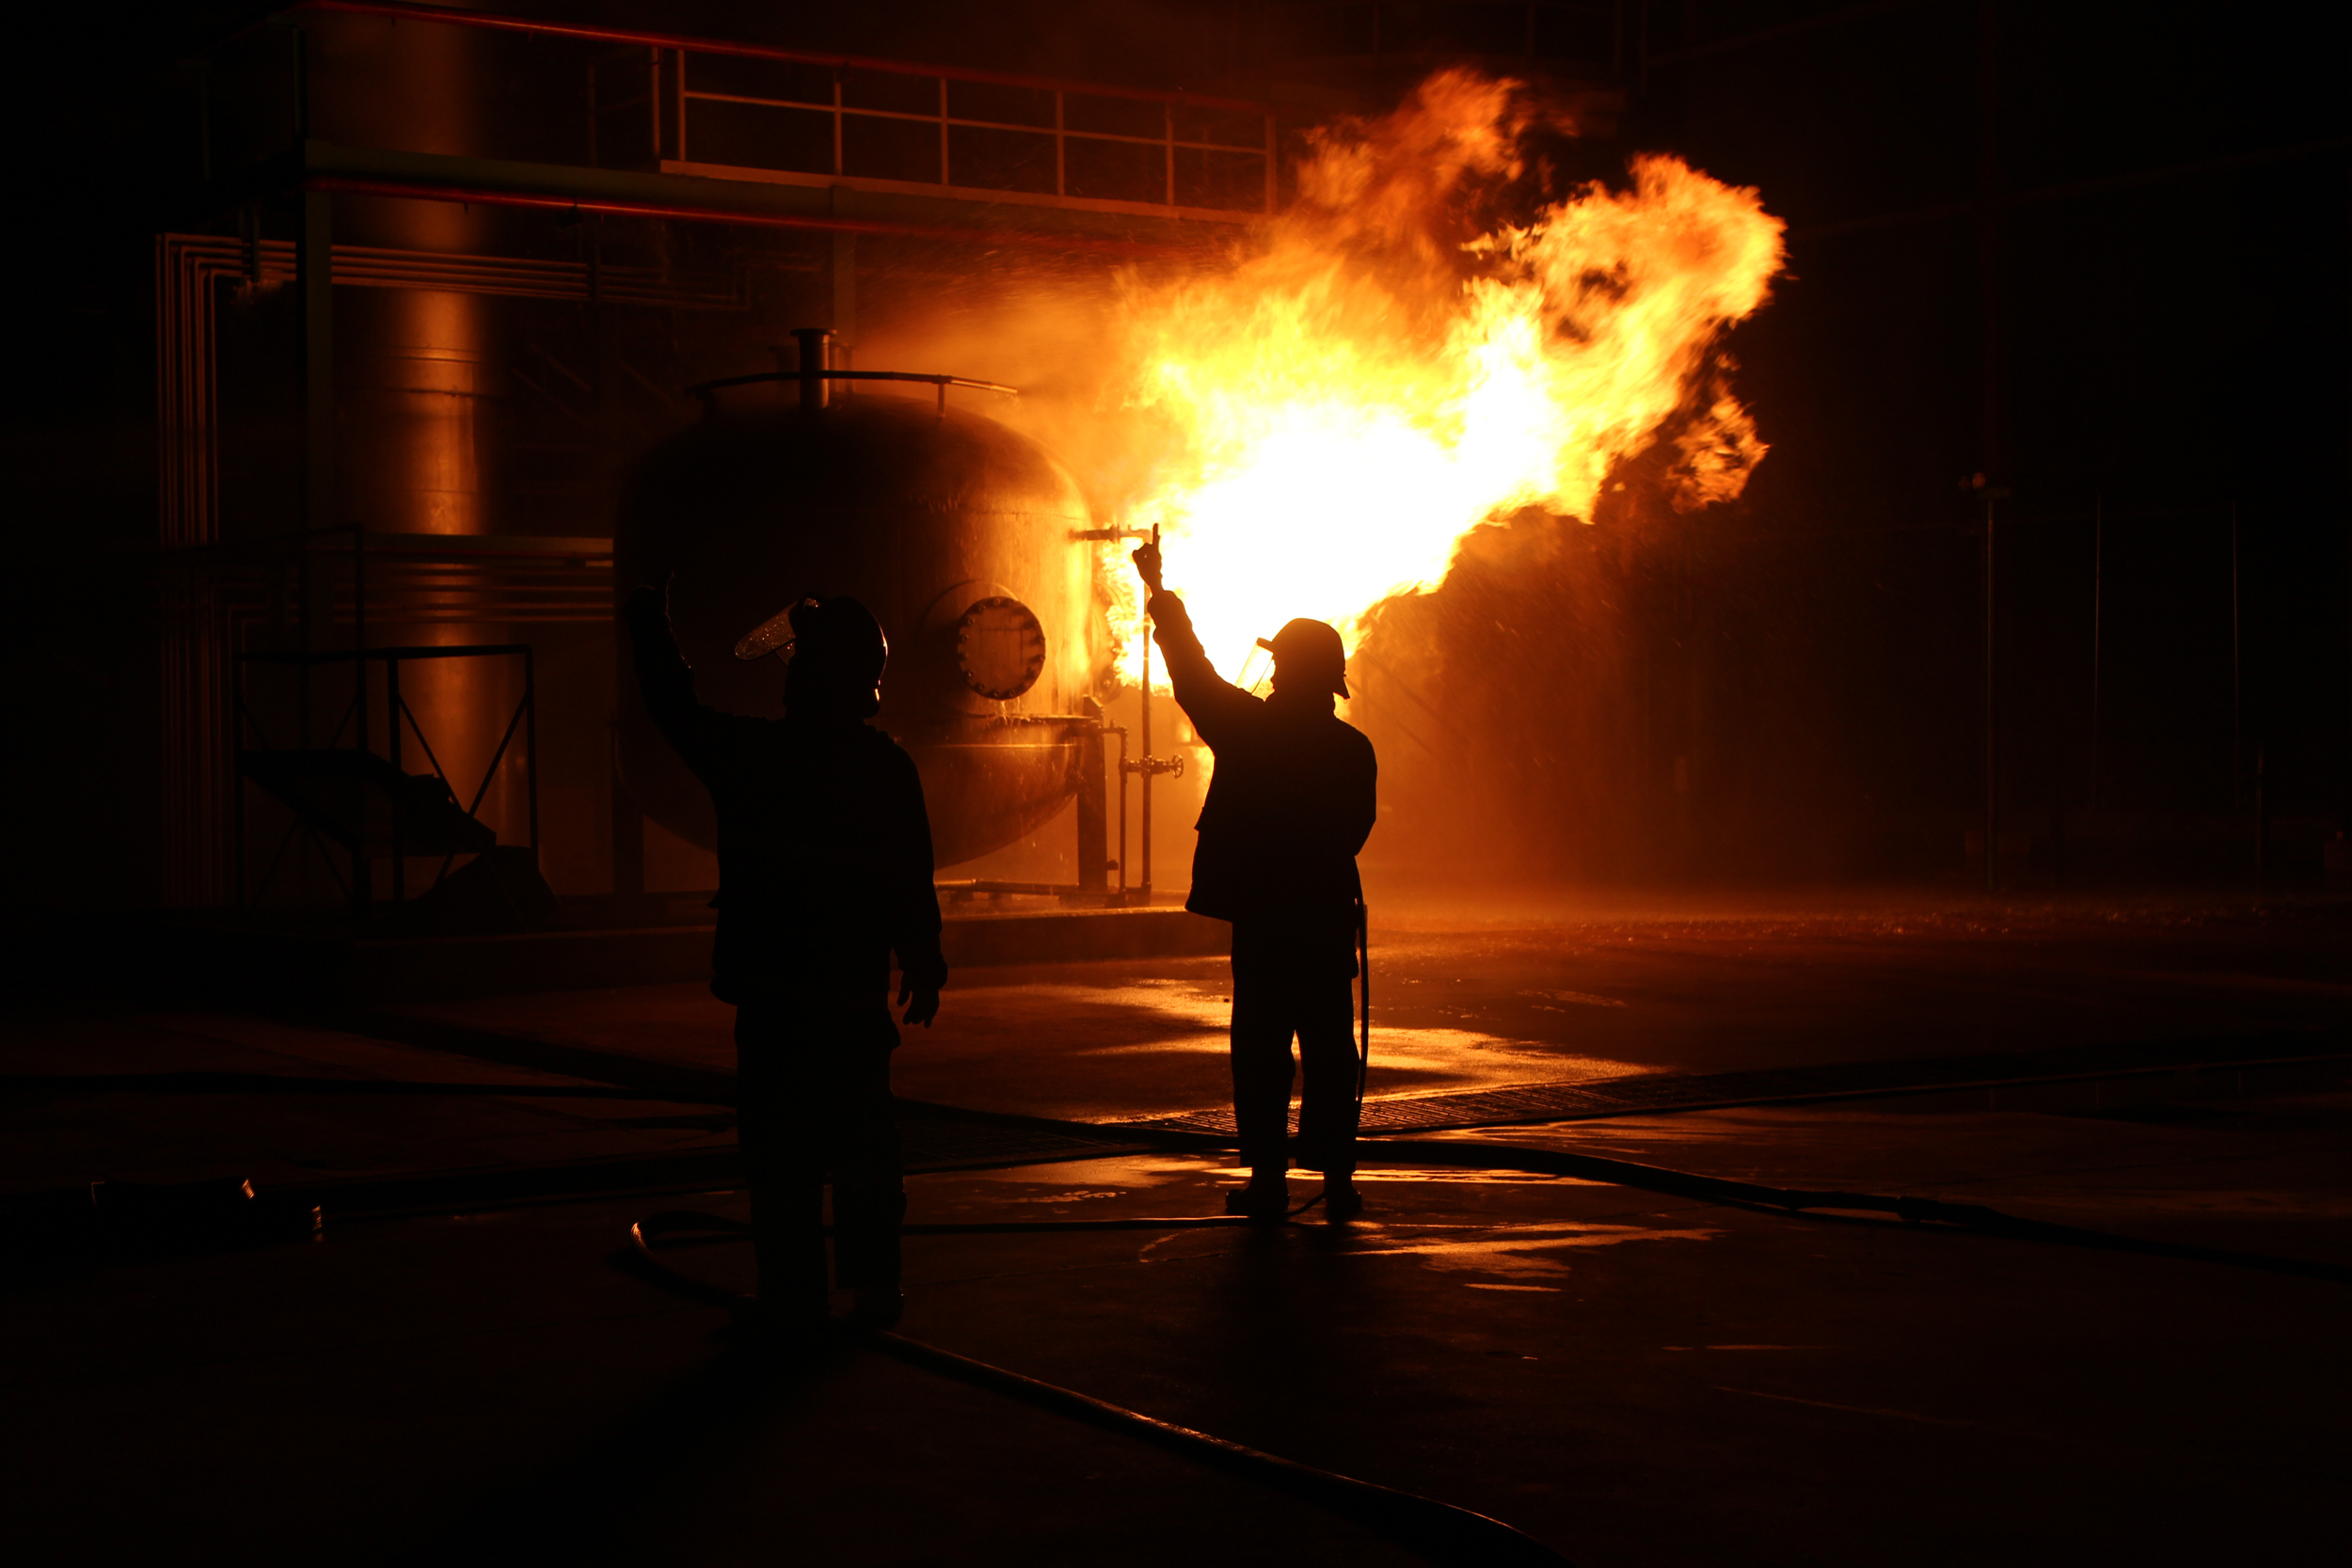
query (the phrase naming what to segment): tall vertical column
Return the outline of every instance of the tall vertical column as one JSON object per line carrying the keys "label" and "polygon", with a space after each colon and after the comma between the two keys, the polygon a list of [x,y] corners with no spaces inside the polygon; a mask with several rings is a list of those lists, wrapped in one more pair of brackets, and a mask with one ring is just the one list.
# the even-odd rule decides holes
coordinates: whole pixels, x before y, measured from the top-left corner
{"label": "tall vertical column", "polygon": [[[499,302],[484,294],[450,288],[350,289],[342,301],[334,372],[346,436],[335,467],[337,525],[373,538],[487,533],[514,524],[502,512],[508,376]],[[488,156],[504,104],[488,34],[414,19],[321,13],[309,25],[313,134],[325,141],[458,157]],[[403,667],[401,694],[463,803],[470,803],[522,691],[517,659],[421,658]],[[399,552],[384,546],[371,595],[369,637],[380,646],[504,642],[512,628],[478,620],[476,590],[457,580],[424,583],[390,568]],[[455,201],[347,196],[337,217],[345,244],[462,255],[497,249],[499,223],[493,211]],[[523,770],[510,760],[490,782],[480,813],[507,845],[524,842],[528,815]],[[425,763],[412,735],[405,752],[412,771]],[[399,714],[376,719],[377,744]]]}
{"label": "tall vertical column", "polygon": [[[336,407],[332,259],[334,199],[328,192],[306,191],[301,196],[301,218],[296,247],[296,284],[300,306],[302,429],[301,524],[306,537],[301,558],[301,640],[304,652],[321,652],[332,642],[332,583],[321,555],[323,531],[336,525]],[[303,724],[310,723],[306,700]]]}

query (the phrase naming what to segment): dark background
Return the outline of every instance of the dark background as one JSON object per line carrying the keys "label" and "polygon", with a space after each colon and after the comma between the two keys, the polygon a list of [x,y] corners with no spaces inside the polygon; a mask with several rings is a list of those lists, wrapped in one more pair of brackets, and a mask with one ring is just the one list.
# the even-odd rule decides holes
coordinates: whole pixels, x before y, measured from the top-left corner
{"label": "dark background", "polygon": [[[1728,346],[1771,451],[1741,502],[1701,515],[1538,525],[1475,549],[1445,591],[1413,609],[1433,654],[1421,690],[1465,738],[1438,768],[1386,733],[1400,825],[1475,816],[1504,824],[1465,863],[1596,879],[1969,878],[1985,790],[1983,525],[1983,474],[1998,516],[1996,779],[2013,881],[2250,878],[2258,756],[2278,879],[2312,881],[2352,803],[2352,536],[2346,522],[2346,13],[2316,7],[2245,6],[2199,12],[2124,6],[1706,4],[1628,6],[1616,69],[1624,113],[1578,154],[1604,172],[1637,150],[1668,150],[1764,198],[1789,224],[1789,276]],[[156,897],[156,694],[151,235],[168,224],[173,56],[237,6],[49,8],[23,38],[8,135],[16,150],[5,437],[11,481],[7,667],[11,902],[17,910],[135,906]],[[1196,5],[526,5],[516,9],[904,57],[1372,109],[1415,72],[1482,45],[1480,7],[1388,7],[1385,57],[1360,58],[1369,8],[1248,8]],[[1589,86],[1607,60],[1548,71]],[[1394,842],[1442,851],[1435,828]]]}

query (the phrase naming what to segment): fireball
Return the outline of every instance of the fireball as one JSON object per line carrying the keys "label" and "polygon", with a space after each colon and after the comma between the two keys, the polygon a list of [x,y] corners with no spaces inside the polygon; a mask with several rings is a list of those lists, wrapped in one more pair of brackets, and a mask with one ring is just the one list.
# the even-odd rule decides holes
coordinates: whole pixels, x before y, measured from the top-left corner
{"label": "fireball", "polygon": [[[1162,423],[1168,454],[1124,517],[1127,528],[1162,530],[1169,587],[1184,594],[1211,657],[1232,676],[1260,636],[1299,614],[1331,621],[1353,651],[1382,602],[1437,588],[1469,533],[1530,506],[1586,520],[1618,464],[1664,441],[1669,501],[1683,511],[1737,497],[1766,449],[1724,378],[1721,336],[1761,306],[1783,261],[1782,227],[1753,190],[1729,187],[1667,155],[1637,157],[1626,190],[1588,184],[1539,208],[1528,221],[1479,230],[1471,214],[1500,188],[1528,174],[1527,138],[1535,122],[1517,84],[1453,70],[1429,78],[1395,114],[1313,132],[1296,202],[1216,271],[1152,284],[1130,278],[1118,321],[1128,404]],[[1115,556],[1105,562],[1125,677],[1138,679],[1140,609],[1133,573]]]}

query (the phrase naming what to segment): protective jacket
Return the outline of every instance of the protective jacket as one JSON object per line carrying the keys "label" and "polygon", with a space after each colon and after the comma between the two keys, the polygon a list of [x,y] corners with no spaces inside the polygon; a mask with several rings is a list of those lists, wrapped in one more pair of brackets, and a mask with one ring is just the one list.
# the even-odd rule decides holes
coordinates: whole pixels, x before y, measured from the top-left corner
{"label": "protective jacket", "polygon": [[894,949],[908,975],[935,984],[945,977],[932,842],[920,780],[911,757],[885,734],[847,716],[757,718],[721,712],[695,700],[692,676],[662,613],[633,617],[633,653],[644,703],[650,717],[713,797],[720,878],[712,991],[737,1006],[804,998],[811,990],[883,992]]}
{"label": "protective jacket", "polygon": [[1346,919],[1362,892],[1355,862],[1375,821],[1376,760],[1370,739],[1334,714],[1328,693],[1278,691],[1263,700],[1221,679],[1206,656],[1181,599],[1165,591],[1151,597],[1149,608],[1177,700],[1216,761],[1200,818],[1188,910],[1238,925],[1270,921],[1302,927]]}

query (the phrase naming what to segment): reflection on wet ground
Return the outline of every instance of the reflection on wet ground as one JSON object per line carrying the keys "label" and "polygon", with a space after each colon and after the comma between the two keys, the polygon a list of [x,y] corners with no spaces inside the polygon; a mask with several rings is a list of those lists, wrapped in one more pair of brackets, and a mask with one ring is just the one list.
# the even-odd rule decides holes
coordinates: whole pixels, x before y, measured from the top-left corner
{"label": "reflection on wet ground", "polygon": [[[1467,915],[1432,903],[1375,903],[1373,1096],[1410,1095],[1656,1072],[1700,1073],[2198,1037],[2352,1022],[2352,958],[2335,906],[2182,899],[1944,907],[1891,897],[1797,902],[1708,898],[1627,911],[1539,900]],[[909,1033],[896,1064],[900,1091],[909,1098],[1089,1121],[1175,1114],[1216,1104],[1229,1093],[1221,1053],[1232,992],[1221,958],[967,969],[954,976],[937,1026]],[[730,1011],[691,984],[552,996],[493,998],[412,1009],[449,1022],[723,1069],[732,1059]]]}
{"label": "reflection on wet ground", "polygon": [[[2343,1285],[2177,1258],[2120,1254],[1846,1215],[1805,1218],[1500,1168],[1458,1169],[1372,1147],[1359,1224],[1184,1227],[909,1238],[907,1333],[1174,1422],[1510,1520],[1589,1568],[2264,1562],[2312,1560],[2337,1532],[2352,1426]],[[850,1351],[771,1379],[735,1351],[718,1312],[675,1300],[611,1266],[632,1220],[658,1207],[747,1212],[739,1192],[664,1192],[359,1222],[333,1215],[311,1244],[86,1261],[14,1278],[0,1298],[0,1392],[11,1414],[11,1560],[564,1560],[711,1564],[794,1557],[846,1568],[913,1562],[1404,1563],[1409,1555],[1332,1514],[1142,1446]],[[2176,903],[2126,908],[1512,909],[1381,928],[1374,1092],[1412,1095],[1546,1080],[1899,1059],[2347,1022],[2345,911]],[[110,1179],[252,1176],[261,1186],[347,1176],[716,1156],[733,1142],[723,1118],[635,1087],[294,1022],[188,1013],[51,1020],[0,1030],[0,1178],[16,1193]],[[1746,1181],[1939,1196],[2156,1241],[2352,1264],[2352,1091],[2267,1097],[2166,1083],[2137,1102],[2052,1112],[1870,1102],[1711,1110],[1425,1134],[1602,1154]],[[1105,1120],[1216,1104],[1224,1096],[1222,964],[1184,960],[960,974],[939,1029],[909,1032],[898,1082],[912,1099]],[[1193,1218],[1220,1212],[1231,1155],[1136,1153],[910,1178],[913,1221]],[[581,1075],[602,1061],[726,1069],[729,1016],[694,986],[453,1004],[436,1017],[573,1048]],[[749,1285],[749,1249],[720,1243],[691,1255],[713,1280]],[[103,1093],[45,1074],[136,1078]],[[248,1093],[237,1074],[313,1086]]]}

